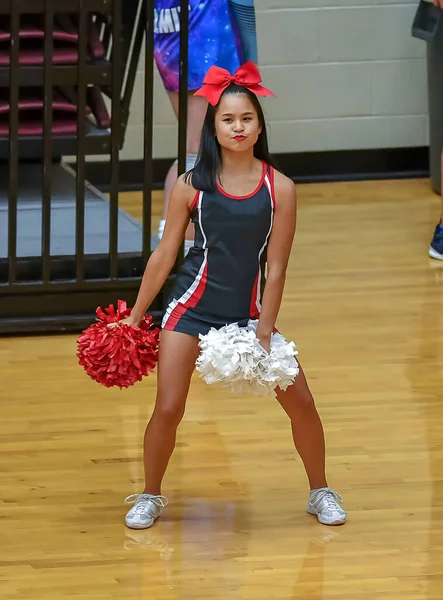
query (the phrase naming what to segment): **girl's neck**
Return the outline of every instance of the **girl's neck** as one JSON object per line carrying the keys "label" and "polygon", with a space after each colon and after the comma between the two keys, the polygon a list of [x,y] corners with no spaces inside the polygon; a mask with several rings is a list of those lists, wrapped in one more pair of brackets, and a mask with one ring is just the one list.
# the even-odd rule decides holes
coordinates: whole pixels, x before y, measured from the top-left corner
{"label": "girl's neck", "polygon": [[234,175],[238,175],[251,173],[257,166],[258,159],[253,154],[253,152],[231,152],[222,150],[222,165],[221,172],[225,173],[228,172]]}

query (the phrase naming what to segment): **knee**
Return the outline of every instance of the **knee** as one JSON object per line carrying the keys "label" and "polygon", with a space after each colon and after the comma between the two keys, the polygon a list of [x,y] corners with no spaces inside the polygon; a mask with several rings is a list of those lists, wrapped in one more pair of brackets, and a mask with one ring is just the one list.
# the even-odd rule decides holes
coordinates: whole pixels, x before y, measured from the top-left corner
{"label": "knee", "polygon": [[316,408],[314,399],[308,388],[304,386],[300,389],[295,383],[284,392],[279,390],[277,394],[277,398],[282,407],[291,420],[297,420],[301,415],[304,418],[308,418],[316,415]]}
{"label": "knee", "polygon": [[172,399],[162,399],[161,401],[157,400],[156,407],[155,406],[153,417],[161,422],[165,426],[173,426],[177,427],[180,423],[184,415],[184,408],[182,403],[177,402]]}
{"label": "knee", "polygon": [[295,412],[302,412],[306,414],[313,413],[316,409],[315,402],[312,394],[307,386],[298,386],[294,385],[291,396],[291,403],[293,408]]}
{"label": "knee", "polygon": [[295,402],[297,409],[305,412],[309,412],[316,411],[315,401],[310,391],[307,389],[301,392],[297,393],[295,397]]}
{"label": "knee", "polygon": [[296,378],[294,383],[292,387],[294,397],[294,401],[297,408],[306,412],[316,412],[316,408],[314,398],[311,392],[309,387],[304,373],[300,366],[300,373]]}

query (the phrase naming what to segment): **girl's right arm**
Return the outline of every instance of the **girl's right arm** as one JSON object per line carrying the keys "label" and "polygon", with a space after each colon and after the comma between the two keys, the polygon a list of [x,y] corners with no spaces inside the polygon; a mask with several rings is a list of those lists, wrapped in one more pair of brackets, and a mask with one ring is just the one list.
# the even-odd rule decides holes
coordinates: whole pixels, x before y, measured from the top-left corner
{"label": "girl's right arm", "polygon": [[179,248],[183,242],[191,213],[190,207],[195,196],[196,190],[184,181],[184,177],[182,175],[177,181],[172,190],[168,209],[166,225],[163,236],[158,246],[152,254],[146,266],[136,302],[129,317],[122,322],[134,326],[138,326],[147,310],[163,286],[176,260]]}

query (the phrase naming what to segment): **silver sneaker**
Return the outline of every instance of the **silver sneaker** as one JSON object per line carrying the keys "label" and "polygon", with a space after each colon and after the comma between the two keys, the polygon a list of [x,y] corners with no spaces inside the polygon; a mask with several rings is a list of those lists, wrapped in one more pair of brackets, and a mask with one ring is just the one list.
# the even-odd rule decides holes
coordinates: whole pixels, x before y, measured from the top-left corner
{"label": "silver sneaker", "polygon": [[320,523],[327,525],[341,525],[346,522],[347,514],[339,505],[338,502],[343,503],[344,501],[342,497],[336,492],[328,488],[321,488],[311,491],[307,509],[308,513],[316,515]]}
{"label": "silver sneaker", "polygon": [[134,504],[134,506],[130,509],[125,518],[126,525],[130,528],[135,529],[146,529],[151,527],[156,519],[160,516],[161,508],[167,506],[169,500],[165,497],[160,495],[142,494],[132,494],[125,499],[125,504]]}

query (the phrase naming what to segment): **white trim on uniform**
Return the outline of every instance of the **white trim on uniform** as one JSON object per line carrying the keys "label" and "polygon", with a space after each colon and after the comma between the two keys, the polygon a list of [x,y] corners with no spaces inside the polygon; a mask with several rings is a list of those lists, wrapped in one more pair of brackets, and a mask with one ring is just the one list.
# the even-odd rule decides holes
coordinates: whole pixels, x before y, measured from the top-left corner
{"label": "white trim on uniform", "polygon": [[200,191],[199,194],[198,205],[199,223],[203,238],[204,259],[197,275],[190,287],[186,291],[178,300],[172,300],[168,306],[162,321],[162,328],[165,327],[172,313],[179,304],[186,304],[191,298],[198,286],[201,280],[207,264],[208,256],[207,239],[202,224],[202,211],[201,209],[204,192]]}
{"label": "white trim on uniform", "polygon": [[261,297],[261,279],[262,275],[261,266],[261,257],[268,243],[269,239],[272,229],[273,225],[274,207],[274,201],[272,195],[272,188],[268,173],[266,173],[264,181],[269,193],[270,202],[271,206],[271,212],[270,227],[264,243],[259,253],[258,258],[259,269],[258,276],[258,281],[255,304],[258,311],[260,313],[262,308],[260,295]]}

